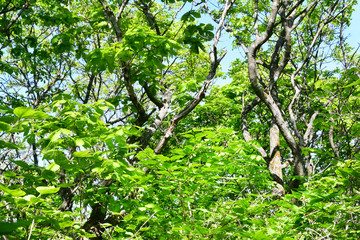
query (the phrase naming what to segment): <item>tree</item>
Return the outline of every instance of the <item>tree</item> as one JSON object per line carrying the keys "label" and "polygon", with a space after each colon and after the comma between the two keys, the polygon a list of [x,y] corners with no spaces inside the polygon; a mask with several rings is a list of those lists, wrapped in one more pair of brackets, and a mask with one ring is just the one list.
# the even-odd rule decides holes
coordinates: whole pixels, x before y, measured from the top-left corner
{"label": "tree", "polygon": [[[322,69],[325,59],[330,57],[333,50],[330,45],[330,55],[325,55],[323,48],[324,43],[334,42],[335,29],[343,28],[347,21],[345,11],[352,3],[340,2],[322,3],[315,1],[304,5],[304,1],[287,2],[274,1],[269,12],[265,2],[254,2],[253,36],[248,37],[250,41],[248,45],[241,35],[241,29],[228,29],[234,31],[238,42],[243,48],[247,57],[248,71],[251,87],[257,97],[245,106],[242,113],[242,129],[245,140],[251,140],[247,126],[247,113],[260,103],[265,104],[271,114],[270,131],[270,149],[269,154],[259,146],[259,151],[267,161],[274,180],[277,184],[277,190],[279,194],[285,195],[282,173],[282,169],[288,165],[281,164],[279,151],[280,145],[279,129],[291,152],[293,160],[294,176],[298,176],[290,183],[290,189],[298,189],[300,182],[298,177],[311,176],[314,172],[314,164],[310,156],[305,157],[302,149],[315,146],[313,140],[317,131],[314,127],[314,122],[322,111],[326,113],[328,105],[332,102],[333,94],[325,96],[326,102],[322,102],[316,95],[316,84],[324,77]],[[310,103],[317,99],[322,108]],[[343,16],[339,21],[335,21],[339,15]],[[290,101],[286,101],[281,95],[286,96]],[[308,75],[311,70],[315,76]],[[343,34],[340,30],[340,40]],[[245,15],[249,12],[240,12]],[[314,93],[311,97],[307,95]]]}
{"label": "tree", "polygon": [[[359,163],[358,108],[359,104],[358,55],[346,43],[343,31],[348,24],[354,2],[322,1],[252,1],[238,3],[233,0],[219,1],[217,7],[208,2],[139,0],[135,1],[55,1],[39,0],[35,1],[7,1],[1,4],[1,87],[0,130],[1,169],[0,232],[4,239],[136,239],[200,239],[207,238],[224,239],[313,238],[346,236],[355,239],[358,234],[358,175]],[[234,36],[236,45],[245,50],[246,60],[236,59],[228,75],[234,81],[229,85],[211,88],[216,77],[221,77],[219,66],[227,51],[217,48],[225,30]],[[327,58],[344,65],[327,70]],[[203,23],[205,16],[210,16],[216,24]],[[282,161],[288,158],[291,171]],[[333,48],[333,43],[339,43],[340,49]]]}

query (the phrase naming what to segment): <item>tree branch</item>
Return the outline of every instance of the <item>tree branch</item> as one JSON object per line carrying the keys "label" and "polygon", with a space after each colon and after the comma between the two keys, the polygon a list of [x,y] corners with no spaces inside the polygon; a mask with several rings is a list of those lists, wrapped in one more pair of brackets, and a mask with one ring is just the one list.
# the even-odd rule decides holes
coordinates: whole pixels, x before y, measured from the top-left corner
{"label": "tree branch", "polygon": [[15,18],[13,18],[5,28],[1,30],[2,33],[6,33],[11,27],[20,17],[22,13],[30,7],[30,4],[26,3],[24,5],[19,11]]}
{"label": "tree branch", "polygon": [[120,22],[119,21],[124,10],[126,6],[129,1],[130,0],[123,0],[120,5],[119,10],[117,13],[116,18],[116,22]]}
{"label": "tree branch", "polygon": [[[115,36],[116,42],[121,42],[123,38],[123,33],[119,26],[118,22],[118,18],[114,15],[114,13],[111,9],[109,5],[103,0],[99,0],[99,1],[103,8],[104,15],[106,19],[111,25],[113,29],[115,32]],[[120,14],[119,17],[121,16],[121,12],[119,10]]]}
{"label": "tree branch", "polygon": [[[245,106],[243,108],[241,114],[241,128],[245,141],[249,142],[249,141],[253,140],[248,129],[247,118],[247,114],[252,110],[261,102],[260,98],[256,97],[256,98]],[[258,150],[261,155],[265,160],[268,164],[270,162],[270,158],[266,152],[261,146],[255,146],[257,145],[253,146]]]}
{"label": "tree branch", "polygon": [[147,83],[146,82],[143,86],[146,94],[149,98],[159,109],[163,107],[164,104],[152,94],[149,87]]}
{"label": "tree branch", "polygon": [[146,17],[148,21],[150,27],[154,29],[156,31],[157,35],[161,35],[161,33],[156,21],[155,17],[150,10],[150,6],[143,1],[141,0],[137,1],[135,1],[136,4],[141,10]]}
{"label": "tree branch", "polygon": [[142,126],[147,120],[149,116],[147,115],[145,110],[143,106],[138,99],[134,90],[133,86],[131,82],[130,68],[129,66],[125,66],[123,69],[124,78],[125,86],[127,90],[129,97],[131,101],[137,110],[138,115],[137,119],[134,124],[138,126]]}
{"label": "tree branch", "polygon": [[216,47],[219,41],[221,35],[221,31],[224,26],[224,22],[228,12],[235,1],[236,0],[230,0],[232,1],[227,0],[221,17],[219,21],[218,27],[213,41],[212,50],[210,53],[211,68],[202,87],[193,99],[185,108],[172,118],[171,123],[169,127],[165,132],[163,136],[160,140],[154,151],[156,153],[160,153],[162,149],[166,144],[168,140],[172,137],[173,132],[175,129],[179,121],[188,115],[201,101],[205,96],[206,92],[208,88],[213,82],[215,78],[217,69],[221,61],[227,53],[226,51],[217,59],[217,51]]}

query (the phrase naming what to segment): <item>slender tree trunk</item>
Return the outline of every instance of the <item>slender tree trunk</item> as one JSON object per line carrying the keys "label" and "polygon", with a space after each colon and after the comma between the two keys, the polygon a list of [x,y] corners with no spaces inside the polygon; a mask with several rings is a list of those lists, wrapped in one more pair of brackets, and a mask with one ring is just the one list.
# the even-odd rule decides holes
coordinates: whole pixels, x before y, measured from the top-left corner
{"label": "slender tree trunk", "polygon": [[301,148],[299,146],[296,151],[293,151],[294,161],[294,171],[293,176],[295,177],[290,184],[290,190],[295,189],[296,189],[299,187],[301,180],[300,178],[305,176],[306,174],[305,175],[304,161]]}
{"label": "slender tree trunk", "polygon": [[271,123],[270,134],[270,157],[271,159],[269,163],[269,170],[271,174],[273,179],[276,183],[276,187],[273,188],[273,194],[277,196],[284,196],[285,194],[285,190],[283,184],[282,166],[281,161],[280,146],[280,142],[279,129],[275,122],[274,118]]}

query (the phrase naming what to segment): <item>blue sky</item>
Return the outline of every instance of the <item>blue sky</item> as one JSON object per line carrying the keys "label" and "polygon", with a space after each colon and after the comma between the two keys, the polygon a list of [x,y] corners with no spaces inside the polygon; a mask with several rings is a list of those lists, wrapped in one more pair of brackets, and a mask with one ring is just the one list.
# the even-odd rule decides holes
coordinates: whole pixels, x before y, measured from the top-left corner
{"label": "blue sky", "polygon": [[351,46],[356,49],[358,46],[360,42],[360,28],[359,30],[360,22],[360,3],[359,3],[355,6],[355,10],[352,17],[351,26],[347,29],[346,33],[348,34],[348,41]]}

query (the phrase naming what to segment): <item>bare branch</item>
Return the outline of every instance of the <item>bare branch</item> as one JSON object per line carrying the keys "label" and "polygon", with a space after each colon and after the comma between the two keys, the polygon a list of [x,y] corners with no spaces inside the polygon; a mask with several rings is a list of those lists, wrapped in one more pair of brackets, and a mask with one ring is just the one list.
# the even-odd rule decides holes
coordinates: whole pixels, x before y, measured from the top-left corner
{"label": "bare branch", "polygon": [[179,12],[183,9],[186,4],[186,1],[176,12],[174,15],[172,20],[168,26],[168,28],[164,30],[165,31],[161,34],[162,36],[166,34],[166,33],[170,28],[171,26],[174,22]]}
{"label": "bare branch", "polygon": [[255,31],[255,35],[257,39],[260,37],[258,27],[258,0],[255,0],[254,18],[254,25]]}
{"label": "bare branch", "polygon": [[156,21],[155,17],[150,10],[150,6],[143,1],[141,0],[137,1],[135,1],[136,4],[140,9],[146,17],[148,21],[150,27],[154,29],[156,31],[157,35],[161,35],[161,33]]}
{"label": "bare branch", "polygon": [[147,83],[146,82],[143,86],[146,94],[149,98],[159,109],[163,107],[164,104],[152,94],[149,87]]}
{"label": "bare branch", "polygon": [[276,17],[280,7],[280,1],[278,0],[274,0],[272,4],[272,8],[269,19],[268,20],[268,24],[266,29],[264,33],[252,43],[252,47],[254,48],[254,54],[256,55],[257,52],[264,43],[272,36],[274,27],[275,27]]}
{"label": "bare branch", "polygon": [[95,75],[91,74],[90,73],[89,79],[89,83],[88,83],[86,95],[84,101],[85,104],[88,103],[88,102],[90,95],[94,79],[95,79]]}
{"label": "bare branch", "polygon": [[118,23],[124,10],[126,6],[129,1],[130,0],[123,0],[120,5],[119,10],[116,16],[116,20]]}
{"label": "bare branch", "polygon": [[106,121],[106,122],[110,124],[114,124],[125,120],[127,118],[133,114],[134,113],[130,113],[126,115],[112,120]]}
{"label": "bare branch", "polygon": [[130,238],[128,239],[130,240],[134,238],[135,236],[136,238],[136,236],[141,230],[145,225],[157,212],[155,211],[142,225],[134,235]]}
{"label": "bare branch", "polygon": [[30,4],[26,3],[25,4],[19,11],[15,18],[13,18],[5,28],[1,30],[1,32],[6,33],[11,27],[20,17],[22,13],[30,7]]}
{"label": "bare branch", "polygon": [[[243,135],[244,139],[248,142],[253,140],[248,129],[247,118],[247,114],[251,111],[261,102],[260,98],[256,97],[255,99],[245,106],[243,107],[241,115],[241,128]],[[264,149],[260,146],[255,145],[254,147],[260,152],[262,157],[268,162],[270,161],[270,158]]]}
{"label": "bare branch", "polygon": [[221,35],[221,31],[224,26],[224,22],[228,12],[235,1],[236,0],[228,0],[225,5],[222,15],[219,21],[218,27],[213,41],[212,50],[210,53],[211,68],[202,87],[193,99],[185,108],[172,118],[169,128],[165,131],[164,135],[159,142],[154,151],[156,153],[160,153],[162,149],[166,144],[171,137],[179,121],[188,115],[201,101],[205,96],[206,92],[209,87],[213,82],[215,78],[217,69],[221,61],[224,57],[228,51],[226,51],[217,59],[217,51],[216,47],[219,41]]}
{"label": "bare branch", "polygon": [[143,106],[138,99],[134,90],[133,86],[131,82],[130,68],[129,66],[125,66],[123,70],[125,86],[127,90],[129,97],[131,101],[137,110],[138,115],[137,119],[134,124],[138,126],[142,126],[147,120],[149,116],[147,115],[145,110]]}
{"label": "bare branch", "polygon": [[115,32],[115,36],[116,42],[121,42],[123,38],[123,33],[119,26],[117,17],[114,14],[110,7],[105,1],[106,0],[99,0],[103,8],[104,15],[106,19],[111,25],[113,29]]}
{"label": "bare branch", "polygon": [[142,149],[145,149],[148,145],[150,140],[155,133],[160,127],[163,121],[166,117],[170,106],[172,94],[169,90],[165,92],[164,97],[164,101],[161,108],[160,108],[158,113],[156,117],[152,123],[147,127],[145,131],[140,137],[140,145]]}
{"label": "bare branch", "polygon": [[[329,137],[328,135],[329,139],[330,145],[335,155],[338,159],[340,159],[339,150],[335,143],[334,142],[334,127],[335,126],[331,125],[329,131]],[[333,120],[330,121],[334,124],[335,124]]]}

